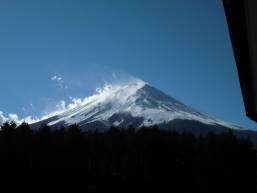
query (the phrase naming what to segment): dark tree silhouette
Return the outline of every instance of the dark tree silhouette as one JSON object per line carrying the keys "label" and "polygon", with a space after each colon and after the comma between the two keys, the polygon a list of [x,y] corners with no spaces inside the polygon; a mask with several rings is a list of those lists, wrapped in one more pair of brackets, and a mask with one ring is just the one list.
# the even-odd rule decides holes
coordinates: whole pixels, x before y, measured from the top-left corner
{"label": "dark tree silhouette", "polygon": [[[66,128],[54,130],[44,124],[38,131],[31,130],[29,125],[25,123],[18,126],[12,122],[1,125],[0,136],[0,166],[1,176],[7,179],[7,175],[12,175],[11,182],[14,183],[14,179],[28,183],[42,182],[46,185],[60,183],[62,187],[70,184],[83,185],[83,189],[105,190],[112,188],[124,190],[158,191],[171,190],[175,192],[219,192],[223,191],[232,192],[257,192],[257,155],[256,150],[250,141],[246,139],[235,137],[233,131],[217,134],[213,133],[197,137],[190,133],[179,133],[169,130],[161,130],[156,127],[136,129],[131,126],[127,129],[111,127],[107,132],[87,131],[82,132],[76,124]],[[44,175],[48,176],[41,181],[37,180]],[[5,181],[0,180],[0,186]],[[31,177],[26,179],[25,174]]]}

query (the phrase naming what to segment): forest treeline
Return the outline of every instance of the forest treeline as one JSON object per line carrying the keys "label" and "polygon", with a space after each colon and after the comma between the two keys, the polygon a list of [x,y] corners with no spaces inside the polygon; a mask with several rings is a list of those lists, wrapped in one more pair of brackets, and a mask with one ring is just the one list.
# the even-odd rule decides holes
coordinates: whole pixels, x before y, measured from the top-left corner
{"label": "forest treeline", "polygon": [[87,131],[81,131],[77,125],[73,125],[67,128],[61,128],[57,130],[53,130],[47,126],[43,126],[38,130],[32,130],[28,124],[24,123],[18,126],[14,123],[6,123],[1,127],[0,134],[0,173],[2,177],[7,173],[18,178],[25,179],[25,174],[38,175],[42,173],[48,174],[47,179],[52,179],[78,180],[82,181],[84,188],[99,189],[104,189],[108,187],[124,188],[129,189],[135,188],[145,190],[170,190],[182,192],[214,192],[229,191],[256,192],[257,188],[257,157],[256,150],[249,140],[236,138],[231,131],[226,133],[220,134],[209,133],[208,135],[196,137],[189,133],[179,133],[175,131],[161,130],[157,127],[143,128],[137,130],[132,127],[125,129],[111,127],[107,132]]}

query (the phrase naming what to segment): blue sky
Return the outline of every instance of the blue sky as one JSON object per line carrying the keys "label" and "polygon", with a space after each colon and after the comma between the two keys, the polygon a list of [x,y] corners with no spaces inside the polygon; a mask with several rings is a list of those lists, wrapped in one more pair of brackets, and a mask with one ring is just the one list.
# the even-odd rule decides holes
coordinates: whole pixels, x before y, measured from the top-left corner
{"label": "blue sky", "polygon": [[30,115],[39,116],[46,112],[51,111],[60,100],[69,101],[69,97],[84,97],[93,93],[96,87],[103,85],[107,81],[112,81],[114,77],[123,78],[131,75],[140,78],[170,95],[195,108],[221,119],[251,128],[256,128],[256,124],[249,120],[245,115],[238,78],[222,5],[221,0],[80,0],[0,0],[0,90],[0,110],[6,114],[16,113],[21,117]]}

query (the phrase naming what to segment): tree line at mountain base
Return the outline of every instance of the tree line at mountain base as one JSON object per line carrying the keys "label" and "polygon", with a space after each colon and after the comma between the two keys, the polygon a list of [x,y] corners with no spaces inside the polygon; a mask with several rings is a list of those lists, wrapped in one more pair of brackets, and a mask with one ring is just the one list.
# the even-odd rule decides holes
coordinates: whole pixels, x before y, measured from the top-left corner
{"label": "tree line at mountain base", "polygon": [[257,151],[249,140],[236,138],[232,131],[221,134],[210,133],[205,136],[196,137],[190,133],[179,133],[175,131],[161,130],[156,127],[136,129],[132,127],[125,129],[111,128],[107,132],[87,131],[81,131],[77,125],[73,125],[67,128],[61,128],[57,130],[52,130],[47,126],[43,126],[38,130],[32,130],[29,125],[25,123],[18,126],[14,123],[5,123],[0,129],[0,184],[17,181],[29,186],[32,182],[42,186],[59,183],[62,187],[73,184],[82,187],[86,190],[106,190],[110,188],[129,190],[153,190],[158,191],[171,190],[175,192],[218,192],[225,191],[257,192]]}

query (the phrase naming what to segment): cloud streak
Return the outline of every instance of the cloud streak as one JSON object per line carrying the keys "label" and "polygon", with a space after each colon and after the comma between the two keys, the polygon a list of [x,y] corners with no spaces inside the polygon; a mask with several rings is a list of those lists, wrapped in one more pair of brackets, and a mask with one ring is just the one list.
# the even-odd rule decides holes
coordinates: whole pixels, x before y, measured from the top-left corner
{"label": "cloud streak", "polygon": [[[1,125],[5,122],[15,121],[17,124],[21,124],[23,122],[29,123],[29,124],[44,120],[53,116],[60,114],[64,112],[81,106],[91,102],[95,100],[97,98],[102,97],[104,98],[109,96],[110,90],[116,89],[122,85],[123,85],[129,82],[135,82],[139,81],[143,82],[142,80],[135,78],[131,76],[127,81],[122,81],[114,83],[105,83],[103,87],[101,88],[96,88],[94,94],[90,96],[83,98],[70,97],[68,104],[66,101],[62,100],[57,103],[54,107],[54,110],[53,110],[49,112],[45,112],[40,118],[36,117],[34,117],[30,115],[24,118],[20,118],[17,114],[13,113],[6,115],[1,111],[0,112],[0,125]],[[62,81],[62,78],[58,76],[54,76],[50,78],[52,81],[56,81],[58,82]],[[31,105],[29,106],[34,108],[33,104],[29,104]],[[26,110],[24,107],[23,108]]]}

